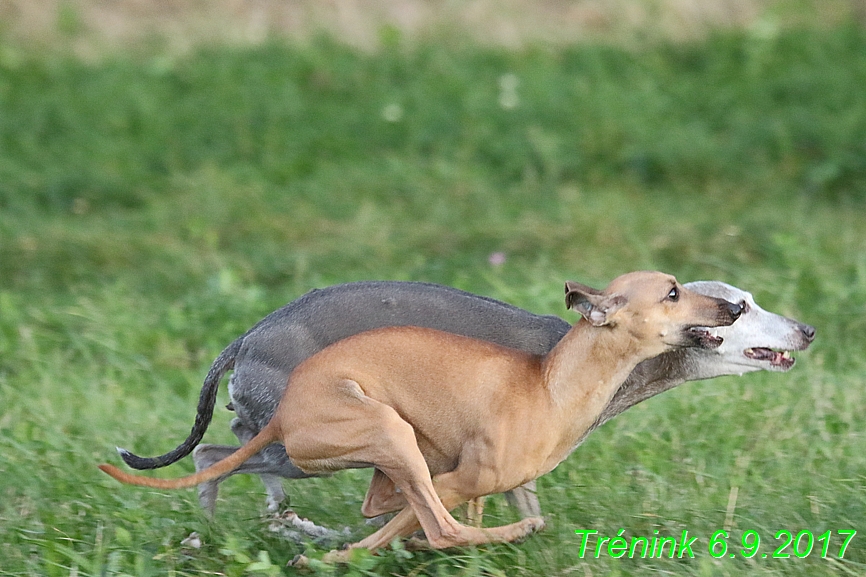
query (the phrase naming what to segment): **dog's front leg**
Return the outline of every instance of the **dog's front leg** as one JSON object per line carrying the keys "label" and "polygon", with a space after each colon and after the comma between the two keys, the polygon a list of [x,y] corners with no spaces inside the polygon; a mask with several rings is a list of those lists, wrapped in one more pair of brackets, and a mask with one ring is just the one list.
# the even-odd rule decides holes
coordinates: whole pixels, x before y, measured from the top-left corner
{"label": "dog's front leg", "polygon": [[[477,470],[462,466],[452,471],[438,475],[434,479],[434,484],[437,492],[446,508],[452,509],[463,502],[501,489],[483,487],[483,474]],[[466,527],[462,535],[464,542],[457,542],[450,546],[458,546],[482,544],[496,542],[510,542],[522,539],[532,533],[543,529],[545,524],[542,517],[528,517],[517,522],[502,526],[486,528]],[[436,544],[431,543],[432,546],[438,548]]]}
{"label": "dog's front leg", "polygon": [[536,492],[536,480],[532,480],[504,494],[509,505],[517,508],[522,517],[541,517],[542,513]]}

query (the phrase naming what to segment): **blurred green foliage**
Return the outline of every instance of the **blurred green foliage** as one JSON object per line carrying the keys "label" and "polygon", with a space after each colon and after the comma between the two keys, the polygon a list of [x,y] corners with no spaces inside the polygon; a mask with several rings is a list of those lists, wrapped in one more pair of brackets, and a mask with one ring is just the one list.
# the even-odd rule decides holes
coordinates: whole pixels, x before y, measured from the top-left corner
{"label": "blurred green foliage", "polygon": [[[421,45],[365,55],[326,40],[304,47],[274,44],[243,51],[215,49],[189,58],[116,58],[97,65],[34,55],[0,68],[0,211],[32,230],[4,226],[0,258],[7,263],[0,286],[27,286],[37,275],[54,284],[74,284],[129,268],[177,290],[208,274],[222,248],[242,257],[243,279],[278,287],[298,265],[306,240],[329,235],[347,219],[362,219],[388,207],[372,226],[378,236],[397,235],[417,253],[438,257],[468,243],[490,251],[514,234],[513,221],[530,218],[564,224],[563,197],[608,195],[615,203],[625,194],[659,195],[659,205],[680,203],[670,195],[708,195],[733,206],[751,203],[756,195],[785,202],[830,200],[861,203],[866,195],[866,95],[866,37],[854,26],[828,31],[784,31],[768,37],[744,33],[715,36],[702,44],[650,46],[640,53],[594,46],[512,52],[466,46]],[[399,258],[402,270],[413,270],[412,258],[369,248],[352,258]],[[558,248],[547,238],[520,241],[529,251]],[[193,244],[204,254],[170,272]],[[476,216],[469,223],[454,221],[468,213]],[[515,101],[506,103],[508,82]],[[575,203],[612,203],[582,198]]]}

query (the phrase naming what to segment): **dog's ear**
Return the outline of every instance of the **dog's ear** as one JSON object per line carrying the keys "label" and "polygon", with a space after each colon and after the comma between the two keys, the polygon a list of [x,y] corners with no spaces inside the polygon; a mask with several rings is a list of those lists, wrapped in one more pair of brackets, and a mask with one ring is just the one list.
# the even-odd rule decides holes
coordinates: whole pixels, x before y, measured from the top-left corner
{"label": "dog's ear", "polygon": [[567,281],[565,285],[566,301],[566,307],[575,310],[594,326],[603,326],[611,323],[611,316],[626,304],[627,299],[620,295],[606,295],[601,291],[573,281]]}

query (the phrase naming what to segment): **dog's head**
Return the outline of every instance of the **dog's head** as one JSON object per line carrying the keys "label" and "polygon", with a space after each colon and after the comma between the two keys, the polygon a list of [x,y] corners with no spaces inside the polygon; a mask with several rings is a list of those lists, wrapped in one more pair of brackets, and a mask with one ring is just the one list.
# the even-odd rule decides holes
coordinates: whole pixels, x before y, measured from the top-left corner
{"label": "dog's head", "polygon": [[659,354],[672,348],[685,347],[715,348],[721,346],[723,338],[710,332],[709,327],[730,326],[740,316],[742,309],[740,303],[732,303],[721,298],[697,293],[681,285],[673,276],[657,272],[640,271],[625,274],[613,280],[603,292],[572,281],[566,283],[566,307],[574,309],[582,315],[586,321],[597,327],[605,326],[627,331],[638,339],[649,354]]}
{"label": "dog's head", "polygon": [[756,304],[751,294],[736,287],[717,281],[698,281],[685,284],[689,290],[708,296],[724,299],[742,305],[743,311],[739,320],[732,326],[711,328],[707,330],[712,336],[723,338],[723,343],[712,351],[694,351],[693,362],[701,363],[702,379],[727,374],[741,374],[758,370],[787,371],[793,367],[795,361],[789,351],[805,350],[815,338],[815,328],[786,317],[766,311]]}

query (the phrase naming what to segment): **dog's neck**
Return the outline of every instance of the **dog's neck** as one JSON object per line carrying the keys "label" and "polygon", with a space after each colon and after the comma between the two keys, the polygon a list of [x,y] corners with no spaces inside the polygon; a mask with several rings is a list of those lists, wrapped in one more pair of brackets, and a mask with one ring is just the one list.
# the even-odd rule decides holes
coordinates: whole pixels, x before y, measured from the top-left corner
{"label": "dog's neck", "polygon": [[645,400],[677,386],[688,380],[692,380],[692,371],[687,349],[677,349],[640,362],[615,392],[608,403],[601,411],[592,425],[585,431],[577,442],[577,446],[595,429],[614,417],[631,407]]}
{"label": "dog's neck", "polygon": [[724,370],[717,369],[718,363],[707,362],[707,352],[692,349],[676,349],[638,363],[626,380],[615,391],[611,398],[598,415],[594,423],[582,433],[574,448],[580,445],[591,432],[608,421],[631,407],[652,397],[676,387],[687,381],[706,379],[726,374]]}
{"label": "dog's neck", "polygon": [[625,381],[616,391],[608,404],[599,415],[598,425],[602,424],[630,407],[651,397],[666,391],[688,380],[694,380],[700,376],[695,377],[695,371],[688,349],[676,349],[639,363]]}
{"label": "dog's neck", "polygon": [[569,452],[595,423],[618,389],[638,364],[656,353],[622,327],[594,327],[584,320],[580,320],[563,338],[545,358],[542,367],[547,393],[554,411],[553,420],[557,422],[561,432],[556,452],[560,452],[564,446]]}

